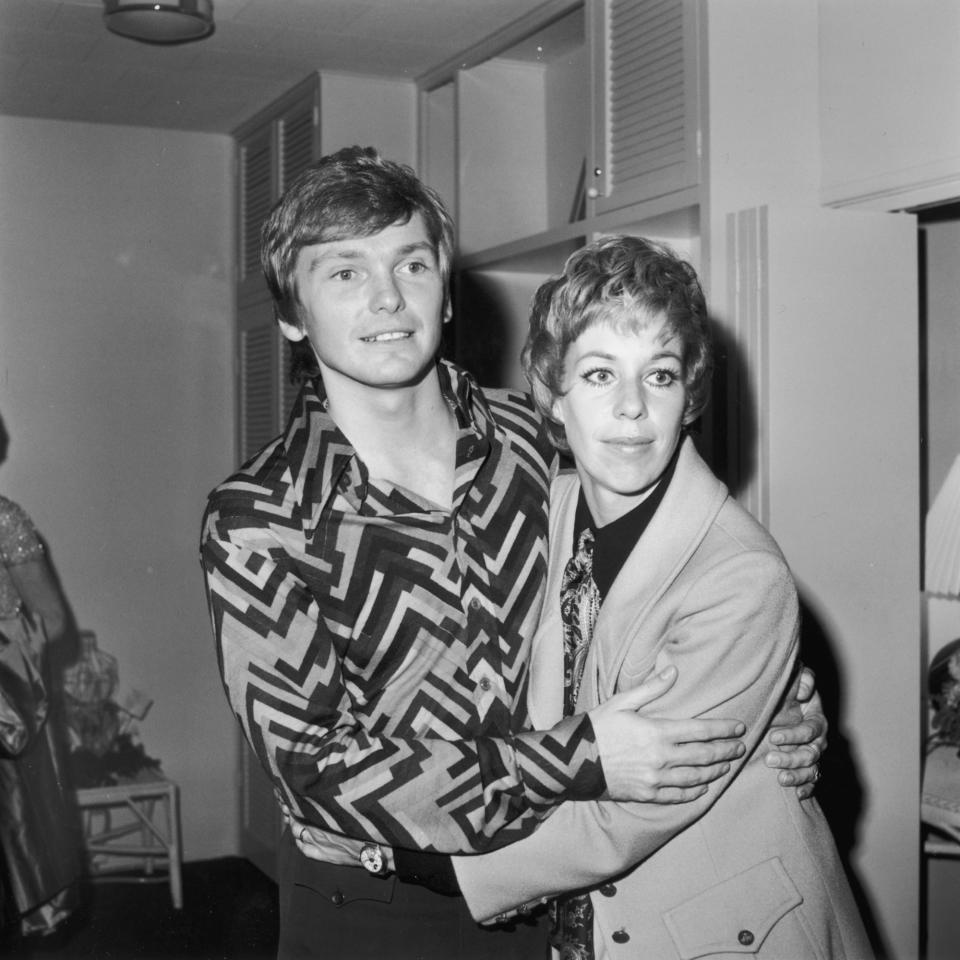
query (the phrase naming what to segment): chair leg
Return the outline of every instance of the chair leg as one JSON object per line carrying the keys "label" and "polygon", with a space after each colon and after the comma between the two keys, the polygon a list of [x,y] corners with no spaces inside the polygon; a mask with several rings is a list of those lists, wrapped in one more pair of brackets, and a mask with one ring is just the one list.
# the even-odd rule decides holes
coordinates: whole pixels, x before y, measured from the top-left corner
{"label": "chair leg", "polygon": [[183,903],[181,868],[182,851],[181,846],[179,789],[176,784],[171,784],[167,805],[168,819],[168,835],[170,842],[168,861],[172,900],[175,909],[182,909]]}

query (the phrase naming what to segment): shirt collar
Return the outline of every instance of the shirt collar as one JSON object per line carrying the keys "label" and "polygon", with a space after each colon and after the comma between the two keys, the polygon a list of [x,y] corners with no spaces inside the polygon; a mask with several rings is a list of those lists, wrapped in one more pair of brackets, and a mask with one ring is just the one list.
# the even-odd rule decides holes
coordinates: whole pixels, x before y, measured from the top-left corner
{"label": "shirt collar", "polygon": [[[320,375],[304,382],[294,404],[282,441],[291,478],[291,495],[301,506],[305,527],[315,528],[325,505],[337,489],[354,505],[358,507],[367,497],[368,472],[347,437],[342,433],[329,413],[327,397]],[[465,488],[460,476],[462,463],[481,459],[498,428],[485,398],[471,374],[446,360],[438,360],[437,369],[442,394],[456,417],[458,427],[457,456],[457,489]]]}

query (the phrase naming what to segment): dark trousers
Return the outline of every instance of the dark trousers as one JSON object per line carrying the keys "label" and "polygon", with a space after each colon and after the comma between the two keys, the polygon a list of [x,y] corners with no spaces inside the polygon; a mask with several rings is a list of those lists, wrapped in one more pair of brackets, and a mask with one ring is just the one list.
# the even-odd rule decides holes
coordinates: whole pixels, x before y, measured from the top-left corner
{"label": "dark trousers", "polygon": [[279,868],[280,929],[279,960],[544,960],[547,956],[546,925],[529,921],[506,928],[484,928],[474,922],[462,898],[434,893],[417,885],[399,882],[395,877],[377,878],[358,867],[341,867],[312,861],[299,853],[289,831],[284,831],[280,845]]}

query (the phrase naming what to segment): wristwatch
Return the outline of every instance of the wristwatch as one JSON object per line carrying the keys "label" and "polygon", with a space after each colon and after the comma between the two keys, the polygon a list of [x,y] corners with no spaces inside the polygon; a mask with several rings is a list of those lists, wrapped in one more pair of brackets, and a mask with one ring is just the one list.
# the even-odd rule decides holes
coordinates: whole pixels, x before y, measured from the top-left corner
{"label": "wristwatch", "polygon": [[363,845],[360,854],[360,861],[362,866],[371,874],[377,876],[385,876],[388,872],[383,850],[378,843],[368,843]]}

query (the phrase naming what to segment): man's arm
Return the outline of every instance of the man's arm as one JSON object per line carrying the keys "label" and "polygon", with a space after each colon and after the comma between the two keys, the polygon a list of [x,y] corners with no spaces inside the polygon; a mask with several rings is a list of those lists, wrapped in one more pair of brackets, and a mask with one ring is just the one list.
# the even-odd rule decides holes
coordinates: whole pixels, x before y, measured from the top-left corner
{"label": "man's arm", "polygon": [[[809,797],[819,776],[818,760],[825,745],[826,720],[821,710],[813,672],[804,666],[792,686],[783,712],[786,718],[773,724],[766,740],[776,745],[767,754],[765,760],[768,766],[782,768],[777,778],[784,788],[796,787],[800,800]],[[401,880],[426,886],[434,891],[449,895],[460,894],[459,885],[451,856],[386,847],[383,851],[390,871],[396,871]],[[350,866],[359,866],[360,851],[366,841],[348,838],[322,831],[297,820],[284,805],[284,819],[291,829],[298,849],[310,859]],[[652,790],[648,802],[661,803],[689,802],[706,792],[706,786],[684,788],[662,784]],[[665,671],[640,685],[647,691],[646,706],[650,706],[672,686],[676,676]],[[649,723],[662,728],[672,721],[652,719]],[[794,723],[788,718],[802,710],[804,719]],[[709,770],[719,777],[726,769]],[[678,777],[683,775],[678,768],[671,773]]]}
{"label": "man's arm", "polygon": [[[438,737],[404,737],[366,729],[356,718],[349,684],[345,683],[335,642],[324,631],[316,601],[272,532],[208,512],[202,545],[202,559],[222,678],[232,707],[261,762],[295,814],[305,822],[343,835],[367,837],[383,844],[444,852],[480,851],[527,834],[563,800],[599,797],[607,787],[591,720],[583,715],[565,720],[548,731],[533,731],[502,738],[442,739]],[[739,748],[730,738],[737,724],[718,720],[707,731],[706,739],[723,738],[700,746],[702,771],[675,771],[669,764],[662,782],[671,790],[694,790]],[[610,712],[600,723],[610,739],[629,739],[633,717]],[[650,783],[639,783],[629,797],[648,795]]]}

